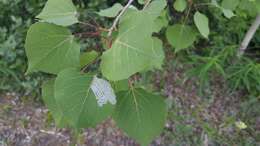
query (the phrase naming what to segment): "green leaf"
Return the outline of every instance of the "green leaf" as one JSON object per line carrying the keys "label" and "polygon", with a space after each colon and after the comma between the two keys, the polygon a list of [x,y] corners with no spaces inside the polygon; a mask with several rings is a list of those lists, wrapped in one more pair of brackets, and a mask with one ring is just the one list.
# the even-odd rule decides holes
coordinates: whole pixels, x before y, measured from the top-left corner
{"label": "green leaf", "polygon": [[31,26],[28,32],[25,45],[27,57],[28,57],[29,65],[27,72],[28,73],[35,71],[41,71],[49,73],[56,74],[60,71],[66,68],[71,67],[79,67],[80,46],[74,41],[74,37],[68,29],[63,27],[52,24],[44,23],[36,23]]}
{"label": "green leaf", "polygon": [[222,11],[225,17],[230,19],[231,18],[236,15],[233,13],[233,11],[226,9],[222,8]]}
{"label": "green leaf", "polygon": [[44,83],[42,87],[42,96],[43,100],[47,107],[50,111],[54,119],[57,126],[61,128],[67,127],[66,126],[67,124],[64,118],[64,116],[60,108],[59,108],[54,96],[54,79]]}
{"label": "green leaf", "polygon": [[138,0],[138,3],[141,4],[145,4],[145,1],[147,0]]}
{"label": "green leaf", "polygon": [[234,15],[235,17],[235,15],[232,10],[224,8],[220,6],[219,5],[216,0],[212,0],[212,5],[213,5],[218,8],[221,9],[221,10],[226,18],[230,18],[229,19],[233,17]]}
{"label": "green leaf", "polygon": [[255,17],[259,12],[260,14],[260,6],[259,8],[260,4],[260,0],[252,0],[254,1],[250,0],[241,0],[240,4],[239,5],[239,9],[244,10],[247,14],[249,17]]}
{"label": "green leaf", "polygon": [[101,16],[108,17],[112,17],[110,18],[115,17],[116,17],[119,12],[123,9],[123,6],[119,3],[114,4],[112,7],[111,7],[107,9],[102,10],[99,12],[97,13]]}
{"label": "green leaf", "polygon": [[61,108],[66,120],[72,127],[77,128],[95,127],[99,123],[106,119],[111,114],[113,110],[113,106],[110,104],[106,104],[102,107],[98,106],[96,97],[90,87],[91,83],[93,79],[93,76],[88,74],[82,74],[76,69],[70,68],[64,70],[58,74],[58,76],[55,82],[55,97],[57,102]]}
{"label": "green leaf", "polygon": [[169,42],[172,46],[176,48],[175,52],[177,52],[190,46],[191,46],[196,39],[196,34],[194,30],[189,26],[178,24],[168,27],[167,31],[166,32],[166,36]]}
{"label": "green leaf", "polygon": [[144,11],[143,9],[143,12],[148,13],[151,15],[155,16],[153,17],[158,17],[167,5],[167,1],[165,0],[154,0],[156,1],[152,1]]}
{"label": "green leaf", "polygon": [[117,92],[121,91],[125,91],[129,90],[129,84],[127,79],[123,80],[117,81],[112,83],[114,84],[112,84],[115,91]]}
{"label": "green leaf", "polygon": [[255,6],[256,8],[258,13],[260,13],[260,0],[256,0],[255,2]]}
{"label": "green leaf", "polygon": [[101,68],[103,75],[110,80],[115,81],[126,79],[131,76],[131,75],[144,70],[148,70],[152,68],[161,68],[164,58],[164,53],[162,47],[162,42],[159,40],[155,38],[146,37],[139,40],[134,40],[136,39],[131,40],[127,38],[121,39],[123,40],[118,40],[113,44],[112,48],[105,52],[102,57]]}
{"label": "green leaf", "polygon": [[196,25],[196,26],[201,34],[206,38],[208,38],[209,32],[209,24],[207,16],[197,11],[194,16],[194,21]]}
{"label": "green leaf", "polygon": [[78,22],[76,9],[71,0],[48,0],[43,10],[42,11],[36,18],[38,18],[45,22],[53,23],[58,25],[67,26],[74,24]]}
{"label": "green leaf", "polygon": [[168,26],[167,13],[168,12],[164,10],[161,14],[155,21],[155,27],[154,25],[155,29],[156,30],[161,30],[163,28]]}
{"label": "green leaf", "polygon": [[226,9],[233,10],[235,10],[238,5],[239,5],[240,1],[241,0],[223,0],[221,4],[222,7]]}
{"label": "green leaf", "polygon": [[[156,22],[153,20],[160,18],[162,18],[164,8],[166,7],[166,1],[164,0],[158,0],[150,3],[146,9],[144,10],[139,11],[134,9],[128,9],[126,13],[121,19],[120,23],[120,27],[122,31],[126,31],[126,29],[128,30],[129,28],[126,28],[128,27],[132,25],[140,27],[148,24],[150,27],[144,30],[144,34],[141,35],[150,35],[154,32],[156,32],[160,31],[161,27],[158,27],[158,22]],[[152,22],[150,24],[143,22],[142,21]],[[125,28],[121,28],[124,27],[125,27]],[[136,22],[135,20],[136,18]]]}
{"label": "green leaf", "polygon": [[186,9],[187,5],[187,1],[185,0],[176,0],[174,4],[174,7],[176,11],[181,12],[182,12]]}
{"label": "green leaf", "polygon": [[156,18],[160,16],[161,12],[165,6],[165,1],[153,1],[145,10],[141,11],[133,11],[126,13],[120,23],[119,31],[118,35],[111,48],[109,49],[102,55],[101,70],[104,76],[110,80],[115,81],[126,79],[135,73],[145,70],[156,68],[160,68],[163,62],[164,57],[164,53],[162,47],[162,42],[159,40],[151,36],[153,32],[157,32],[160,29],[155,22]]}
{"label": "green leaf", "polygon": [[81,68],[87,65],[88,65],[94,61],[99,55],[100,54],[95,51],[90,51],[92,52],[85,52],[80,55],[80,66]]}
{"label": "green leaf", "polygon": [[217,1],[215,0],[211,0],[211,4],[216,7],[219,8],[220,7]]}
{"label": "green leaf", "polygon": [[128,135],[136,140],[143,145],[147,145],[157,136],[161,133],[164,127],[166,119],[167,114],[166,105],[162,97],[155,95],[149,93],[142,89],[135,89],[131,91],[122,91],[117,94],[118,97],[117,102],[118,100],[113,118],[114,118],[118,126],[125,131]]}

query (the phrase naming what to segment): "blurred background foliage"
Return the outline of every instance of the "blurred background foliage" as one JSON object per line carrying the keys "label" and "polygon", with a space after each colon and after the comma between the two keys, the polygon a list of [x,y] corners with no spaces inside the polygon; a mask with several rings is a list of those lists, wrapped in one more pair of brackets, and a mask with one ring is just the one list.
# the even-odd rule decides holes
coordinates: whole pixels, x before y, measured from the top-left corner
{"label": "blurred background foliage", "polygon": [[27,30],[34,21],[34,16],[40,12],[45,2],[44,0],[30,0],[26,1],[20,0],[0,0],[0,34],[1,32],[0,39],[0,91],[18,91],[23,94],[38,93],[39,83],[43,78],[40,76],[25,76],[24,74],[26,70],[27,65],[26,64],[26,60],[24,48],[24,43]]}

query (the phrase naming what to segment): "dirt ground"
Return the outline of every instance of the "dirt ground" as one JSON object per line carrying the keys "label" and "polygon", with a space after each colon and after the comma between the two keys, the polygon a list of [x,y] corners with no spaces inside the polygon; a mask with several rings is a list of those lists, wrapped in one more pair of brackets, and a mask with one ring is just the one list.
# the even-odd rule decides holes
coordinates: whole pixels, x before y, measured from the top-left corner
{"label": "dirt ground", "polygon": [[[22,101],[20,97],[13,94],[9,94],[5,95],[1,95],[0,98],[0,146],[69,146],[71,139],[71,131],[64,129],[56,129],[52,121],[48,115],[48,110],[41,104],[35,102],[29,101]],[[133,140],[128,138],[117,128],[112,120],[107,120],[102,124],[98,125],[96,129],[88,129],[83,132],[79,141],[80,145],[91,146],[132,146],[136,145]]]}
{"label": "dirt ground", "polygon": [[[226,139],[233,144],[231,138],[237,131],[233,124],[227,124],[227,118],[232,117],[235,121],[240,107],[240,99],[243,95],[242,92],[230,93],[226,90],[225,84],[221,81],[212,87],[213,89],[209,97],[202,97],[197,94],[198,87],[196,81],[190,80],[184,83],[181,83],[184,77],[182,68],[175,69],[173,73],[171,67],[168,67],[169,69],[163,72],[159,71],[153,74],[153,79],[152,83],[153,88],[159,92],[163,93],[166,98],[169,110],[169,117],[162,134],[157,139],[152,142],[151,146],[173,146],[177,145],[184,146],[195,146],[199,145],[210,146],[216,146],[215,139],[209,138],[210,136],[204,133],[201,125],[207,124],[214,128],[213,130],[209,129],[212,134],[211,136],[224,142]],[[0,146],[69,146],[72,139],[71,131],[67,129],[57,129],[53,123],[53,121],[48,111],[41,102],[35,102],[29,98],[23,97],[13,93],[0,94]],[[99,125],[94,129],[86,129],[80,136],[78,143],[79,146],[139,146],[133,140],[125,135],[121,130],[116,127],[115,123],[111,120],[108,120]],[[184,131],[186,132],[181,131],[178,125],[189,127],[192,129]],[[190,143],[196,137],[200,138],[201,144]],[[260,124],[260,120],[256,123]]]}

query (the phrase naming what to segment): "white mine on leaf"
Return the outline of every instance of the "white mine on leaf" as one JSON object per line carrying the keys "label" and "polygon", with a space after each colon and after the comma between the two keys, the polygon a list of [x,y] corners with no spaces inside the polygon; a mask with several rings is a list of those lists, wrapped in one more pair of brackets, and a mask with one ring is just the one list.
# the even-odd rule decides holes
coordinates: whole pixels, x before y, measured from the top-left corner
{"label": "white mine on leaf", "polygon": [[107,81],[103,79],[98,78],[95,76],[92,81],[91,86],[90,86],[97,99],[97,102],[100,107],[101,107],[108,102],[109,102],[114,105],[116,104],[116,98],[113,88],[112,88],[110,83]]}

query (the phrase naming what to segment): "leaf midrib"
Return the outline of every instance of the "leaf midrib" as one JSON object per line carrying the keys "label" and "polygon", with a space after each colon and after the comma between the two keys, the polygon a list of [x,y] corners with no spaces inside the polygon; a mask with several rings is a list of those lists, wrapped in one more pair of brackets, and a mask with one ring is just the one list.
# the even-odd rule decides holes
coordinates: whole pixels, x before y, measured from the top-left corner
{"label": "leaf midrib", "polygon": [[[51,50],[47,53],[45,53],[47,54],[43,56],[39,61],[34,64],[31,65],[31,69],[32,69],[40,63],[53,52],[60,46],[67,42],[69,39],[74,39],[70,36],[72,35],[68,36],[69,37],[65,39],[57,44],[57,45],[50,49]],[[72,42],[71,41],[70,45],[71,45],[67,50],[67,51],[71,49],[72,45],[71,46]]]}

